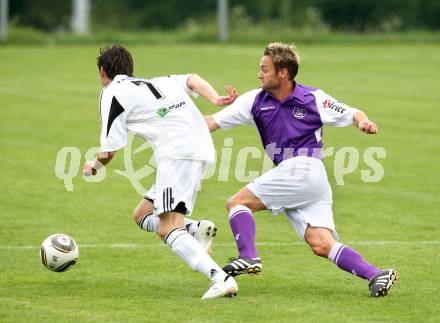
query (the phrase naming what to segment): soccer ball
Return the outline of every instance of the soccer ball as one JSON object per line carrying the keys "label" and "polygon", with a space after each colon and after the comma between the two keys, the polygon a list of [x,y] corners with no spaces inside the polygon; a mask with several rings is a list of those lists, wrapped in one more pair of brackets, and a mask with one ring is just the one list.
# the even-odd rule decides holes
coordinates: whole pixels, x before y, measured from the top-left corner
{"label": "soccer ball", "polygon": [[52,271],[59,272],[65,271],[71,268],[78,260],[79,256],[79,252],[78,247],[75,241],[69,236],[64,234],[58,233],[50,236],[43,241],[40,251],[40,257],[43,264],[47,268]]}

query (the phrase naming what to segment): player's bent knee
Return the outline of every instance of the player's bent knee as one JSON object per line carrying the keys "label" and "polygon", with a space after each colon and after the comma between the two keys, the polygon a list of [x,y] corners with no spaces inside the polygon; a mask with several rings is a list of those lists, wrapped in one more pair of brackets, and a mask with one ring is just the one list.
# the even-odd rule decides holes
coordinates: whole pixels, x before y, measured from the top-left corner
{"label": "player's bent knee", "polygon": [[143,208],[139,207],[138,207],[134,210],[133,214],[133,218],[136,223],[136,224],[140,225],[139,224],[145,215],[151,213],[149,212]]}
{"label": "player's bent knee", "polygon": [[184,215],[180,213],[176,212],[165,212],[159,215],[160,219],[158,233],[162,240],[167,236],[169,232],[173,231],[175,229],[184,227]]}
{"label": "player's bent knee", "polygon": [[248,208],[253,212],[267,209],[266,208],[266,207],[261,200],[250,191],[246,188],[244,188],[234,195],[227,200],[227,210],[229,211],[233,208],[239,205],[242,205]]}
{"label": "player's bent knee", "polygon": [[226,207],[229,212],[233,207],[234,207],[238,205],[243,205],[247,207],[250,207],[246,204],[248,204],[246,201],[238,196],[235,195],[231,197],[227,200],[227,204]]}
{"label": "player's bent knee", "polygon": [[321,257],[327,257],[329,253],[329,249],[326,246],[319,244],[311,246],[310,246],[314,254]]}
{"label": "player's bent knee", "polygon": [[317,227],[313,227],[309,226],[306,230],[304,237],[307,243],[310,247],[315,255],[323,257],[328,257],[331,248],[335,242],[334,238],[330,230],[326,228]]}
{"label": "player's bent knee", "polygon": [[166,228],[165,230],[161,229],[161,227],[159,224],[159,228],[158,232],[157,232],[161,239],[164,240],[165,236],[168,234],[168,230]]}
{"label": "player's bent knee", "polygon": [[137,206],[134,211],[133,214],[134,221],[138,224],[139,224],[145,215],[150,214],[153,212],[154,207],[152,201],[144,199],[137,205]]}
{"label": "player's bent knee", "polygon": [[158,232],[157,232],[161,239],[164,240],[164,239],[171,229],[172,227],[162,221],[159,224]]}
{"label": "player's bent knee", "polygon": [[307,239],[306,240],[312,251],[315,255],[322,257],[327,257],[330,250],[329,246],[322,240],[321,239],[311,238],[310,237]]}
{"label": "player's bent knee", "polygon": [[143,216],[142,215],[138,208],[136,208],[133,213],[133,217],[135,222],[138,224],[139,224]]}
{"label": "player's bent knee", "polygon": [[329,253],[331,249],[331,244],[321,240],[317,239],[318,240],[311,240],[307,241],[307,242],[315,255],[322,257],[328,257]]}
{"label": "player's bent knee", "polygon": [[236,204],[234,199],[232,198],[234,197],[230,197],[227,201],[226,208],[228,211],[232,209]]}

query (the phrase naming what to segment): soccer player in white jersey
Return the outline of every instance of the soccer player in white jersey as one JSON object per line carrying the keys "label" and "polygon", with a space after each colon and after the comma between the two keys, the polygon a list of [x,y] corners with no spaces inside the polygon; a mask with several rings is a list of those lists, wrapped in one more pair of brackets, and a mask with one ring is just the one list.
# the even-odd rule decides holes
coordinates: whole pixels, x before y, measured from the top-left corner
{"label": "soccer player in white jersey", "polygon": [[369,120],[364,112],[341,103],[320,89],[305,86],[295,81],[300,59],[295,47],[280,43],[271,43],[266,47],[260,63],[260,70],[258,76],[261,82],[261,88],[249,91],[237,98],[234,103],[212,116],[204,117],[211,131],[221,128],[226,129],[243,124],[252,124],[256,126],[267,153],[276,166],[247,185],[228,200],[227,205],[229,212],[230,224],[240,255],[222,268],[233,276],[245,273],[256,274],[261,271],[262,265],[255,246],[255,221],[252,213],[262,210],[271,210],[275,215],[283,211],[296,232],[311,248],[316,255],[327,258],[336,264],[339,268],[369,281],[372,297],[385,296],[397,277],[396,271],[392,269],[381,270],[370,264],[356,251],[338,241],[332,213],[332,193],[322,161],[322,130],[323,124],[338,127],[353,125],[366,134],[375,134],[378,130],[377,124]]}
{"label": "soccer player in white jersey", "polygon": [[234,278],[228,275],[217,265],[206,251],[199,243],[185,228],[185,216],[190,216],[193,209],[196,197],[207,163],[213,162],[215,151],[208,128],[200,112],[189,96],[200,94],[216,105],[225,105],[233,102],[236,97],[235,89],[228,87],[228,96],[220,96],[209,83],[197,75],[175,75],[150,79],[133,78],[133,61],[130,53],[123,46],[116,45],[101,49],[97,60],[100,79],[103,88],[100,98],[101,132],[100,140],[101,148],[96,160],[85,162],[83,171],[85,175],[94,175],[99,168],[109,163],[117,151],[127,145],[127,134],[130,130],[148,141],[153,148],[157,164],[156,186],[146,195],[154,201],[154,214],[141,218],[140,214],[153,207],[147,200],[141,202],[135,213],[136,219],[141,228],[146,220],[152,222],[148,226],[155,227],[150,231],[156,231],[173,252],[193,269],[206,275],[211,281],[211,286],[201,299],[209,299],[224,296],[236,296],[238,288]]}

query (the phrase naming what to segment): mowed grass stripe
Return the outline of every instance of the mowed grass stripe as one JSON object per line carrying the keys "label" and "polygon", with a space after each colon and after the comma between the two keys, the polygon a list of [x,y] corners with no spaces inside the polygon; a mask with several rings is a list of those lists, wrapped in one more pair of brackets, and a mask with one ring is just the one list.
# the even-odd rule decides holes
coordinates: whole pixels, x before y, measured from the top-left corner
{"label": "mowed grass stripe", "polygon": [[[440,244],[440,240],[426,240],[424,241],[359,241],[347,242],[344,244],[351,245],[365,246],[374,245],[408,245],[412,246],[431,245],[435,245]],[[78,246],[81,248],[95,249],[93,248],[102,249],[108,248],[117,249],[147,248],[158,248],[167,247],[164,243],[150,244],[139,244],[117,243],[113,244],[83,244]],[[304,245],[304,242],[257,242],[256,245],[258,246],[271,247],[286,247],[294,245]],[[0,250],[11,250],[30,249],[34,249],[39,248],[39,246],[33,245],[27,245],[25,246],[0,246]],[[213,246],[213,248],[232,247],[237,246],[233,243],[218,243]]]}

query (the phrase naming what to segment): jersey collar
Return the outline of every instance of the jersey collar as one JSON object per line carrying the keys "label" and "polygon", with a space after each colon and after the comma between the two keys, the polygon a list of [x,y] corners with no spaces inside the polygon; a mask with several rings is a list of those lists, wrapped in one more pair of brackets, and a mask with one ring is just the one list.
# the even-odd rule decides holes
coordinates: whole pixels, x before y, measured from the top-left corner
{"label": "jersey collar", "polygon": [[127,79],[128,78],[132,78],[126,75],[120,74],[121,75],[116,75],[113,80],[114,81],[117,83],[119,83],[123,80]]}
{"label": "jersey collar", "polygon": [[[304,100],[304,92],[301,85],[298,83],[294,81],[293,80],[294,90],[286,99],[285,99],[283,103],[288,101],[293,100],[301,102],[305,101]],[[267,100],[268,98],[272,98],[278,101],[273,95],[268,92],[264,90],[261,90],[264,92],[263,96],[263,100]]]}

